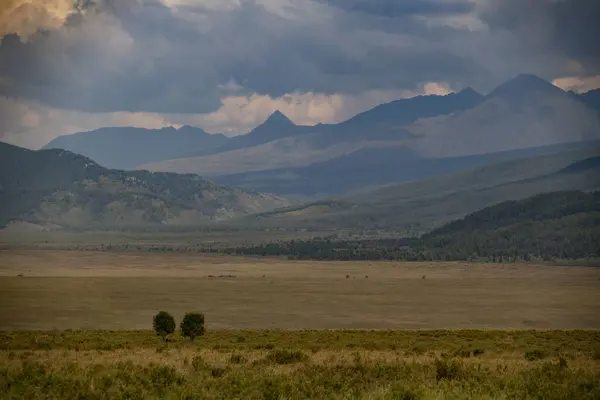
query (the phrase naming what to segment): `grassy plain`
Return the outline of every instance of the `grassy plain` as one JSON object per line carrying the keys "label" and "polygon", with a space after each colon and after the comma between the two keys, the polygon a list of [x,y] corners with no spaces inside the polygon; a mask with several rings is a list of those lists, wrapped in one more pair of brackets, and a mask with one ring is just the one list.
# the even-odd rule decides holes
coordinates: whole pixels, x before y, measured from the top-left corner
{"label": "grassy plain", "polygon": [[[0,251],[0,398],[53,399],[352,399],[600,399],[600,330],[600,300],[600,270],[596,268],[507,264],[369,262],[317,262],[201,255],[188,253],[108,252],[46,249],[42,245]],[[150,331],[152,315],[161,308],[172,312],[179,321],[185,311],[201,311],[206,314],[208,333],[193,343],[174,335],[166,345]]]}
{"label": "grassy plain", "polygon": [[149,329],[153,314],[162,309],[172,312],[178,320],[187,311],[200,311],[206,314],[208,329],[575,329],[600,329],[600,269],[592,268],[507,264],[297,261],[174,253],[66,251],[50,250],[7,250],[0,253],[0,328],[6,330],[89,329]]}
{"label": "grassy plain", "polygon": [[165,345],[149,331],[67,331],[63,332],[22,332],[0,333],[0,398],[56,398],[100,399],[117,398],[150,399],[282,399],[318,398],[345,399],[598,399],[600,395],[600,334],[596,331],[244,331],[210,331],[194,343],[175,337]]}

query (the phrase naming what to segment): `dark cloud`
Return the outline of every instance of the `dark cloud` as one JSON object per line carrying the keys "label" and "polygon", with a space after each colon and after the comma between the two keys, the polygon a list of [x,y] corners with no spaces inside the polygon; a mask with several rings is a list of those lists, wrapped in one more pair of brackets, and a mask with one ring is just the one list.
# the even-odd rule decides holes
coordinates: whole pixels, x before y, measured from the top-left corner
{"label": "dark cloud", "polygon": [[454,2],[447,2],[424,0],[325,0],[320,0],[324,3],[338,7],[351,12],[357,12],[388,17],[427,16],[433,16],[463,14],[474,11],[474,5],[470,2],[466,1]]}
{"label": "dark cloud", "polygon": [[[551,54],[557,48],[567,56],[590,63],[594,58],[591,44],[574,43],[574,37],[594,34],[596,28],[575,26],[575,16],[586,10],[577,5],[585,0],[567,0],[559,5],[547,6],[548,0],[534,0],[546,7],[542,18],[525,5],[529,0],[490,0],[491,6],[482,9],[467,1],[431,0],[394,1],[390,0],[279,0],[248,0],[226,8],[227,2],[192,1],[178,8],[169,8],[157,0],[103,0],[80,2],[78,9],[61,29],[38,34],[23,42],[16,36],[5,37],[0,46],[0,94],[37,100],[52,106],[89,111],[140,111],[170,113],[203,113],[218,109],[223,85],[232,81],[244,87],[242,93],[258,93],[279,96],[289,92],[356,93],[379,89],[414,89],[426,82],[436,81],[458,86],[484,82],[498,82],[520,72],[558,73],[562,60]],[[535,19],[538,29],[531,35],[532,43],[544,43],[544,49],[532,44],[524,51],[520,38]],[[474,31],[466,24],[481,11],[491,30]],[[568,16],[560,35],[546,23],[554,21],[560,10]],[[535,56],[540,48],[546,57]],[[509,38],[506,31],[515,33]]]}
{"label": "dark cloud", "polygon": [[512,32],[518,36],[522,44],[535,54],[541,52],[551,53],[555,55],[562,55],[581,64],[590,73],[600,73],[600,46],[597,41],[600,36],[600,1],[596,0],[494,0],[482,14],[482,18],[494,30],[504,29]]}

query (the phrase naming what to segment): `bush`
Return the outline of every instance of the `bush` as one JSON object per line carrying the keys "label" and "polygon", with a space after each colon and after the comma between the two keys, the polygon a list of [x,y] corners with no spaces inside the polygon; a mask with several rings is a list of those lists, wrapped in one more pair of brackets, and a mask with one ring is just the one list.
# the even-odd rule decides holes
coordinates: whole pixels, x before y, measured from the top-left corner
{"label": "bush", "polygon": [[268,355],[267,358],[268,361],[273,362],[277,364],[289,364],[306,361],[309,357],[301,351],[281,350],[275,350]]}
{"label": "bush", "polygon": [[436,371],[436,379],[438,383],[442,380],[454,380],[461,379],[464,374],[462,364],[453,360],[449,360],[439,359],[435,361]]}
{"label": "bush", "polygon": [[201,313],[186,313],[181,323],[180,327],[182,336],[190,338],[190,340],[194,340],[195,337],[204,335],[205,331],[204,324],[204,315]]}
{"label": "bush", "polygon": [[227,372],[225,368],[217,367],[215,367],[211,369],[211,373],[212,377],[217,378],[219,378],[223,376]]}
{"label": "bush", "polygon": [[246,358],[239,354],[234,354],[230,356],[229,362],[232,364],[242,364],[246,362]]}
{"label": "bush", "polygon": [[175,329],[175,321],[172,315],[165,311],[161,311],[155,315],[153,319],[153,326],[154,330],[157,334],[159,336],[166,342],[166,337],[170,334],[174,333]]}
{"label": "bush", "polygon": [[547,354],[541,350],[535,349],[537,350],[527,351],[525,354],[525,359],[529,361],[541,360],[547,357]]}
{"label": "bush", "polygon": [[197,372],[202,370],[208,368],[208,365],[200,355],[193,357],[191,364],[193,369]]}

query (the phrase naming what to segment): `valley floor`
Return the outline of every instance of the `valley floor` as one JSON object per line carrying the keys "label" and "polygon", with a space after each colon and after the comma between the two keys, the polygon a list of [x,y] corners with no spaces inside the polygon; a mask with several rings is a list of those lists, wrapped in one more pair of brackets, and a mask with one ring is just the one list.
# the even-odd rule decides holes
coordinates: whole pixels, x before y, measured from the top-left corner
{"label": "valley floor", "polygon": [[199,255],[183,253],[113,252],[39,250],[4,250],[0,252],[0,330],[105,329],[122,330],[151,328],[152,316],[159,310],[170,311],[179,321],[186,311],[205,312],[208,330],[237,329],[552,329],[600,329],[600,272],[599,268],[508,264],[372,262],[323,262]]}

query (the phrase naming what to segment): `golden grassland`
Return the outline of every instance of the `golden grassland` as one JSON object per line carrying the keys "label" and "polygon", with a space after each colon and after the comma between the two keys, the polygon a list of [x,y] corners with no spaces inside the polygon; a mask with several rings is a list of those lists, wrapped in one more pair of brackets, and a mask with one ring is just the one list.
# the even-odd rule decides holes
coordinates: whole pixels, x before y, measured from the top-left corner
{"label": "golden grassland", "polygon": [[94,331],[8,332],[0,333],[0,398],[141,399],[350,399],[598,399],[600,395],[600,333],[596,331],[472,331],[211,331],[193,343],[175,336],[165,344],[150,331]]}
{"label": "golden grassland", "polygon": [[40,250],[12,250],[0,252],[0,330],[74,329],[148,329],[152,316],[159,310],[168,310],[179,320],[187,310],[205,312],[209,330],[230,329],[446,329],[600,329],[600,269],[593,268],[504,264],[370,262],[319,262],[182,254],[167,254]]}
{"label": "golden grassland", "polygon": [[[0,251],[0,398],[15,399],[308,399],[600,399],[600,330],[600,293],[600,270],[593,268],[507,264],[295,261],[172,253],[71,251],[42,249],[15,249]],[[207,334],[192,343],[174,334],[166,344],[148,329],[157,310],[171,311],[179,322],[186,311],[203,311],[207,319]],[[440,328],[464,328],[460,330],[433,330]]]}

